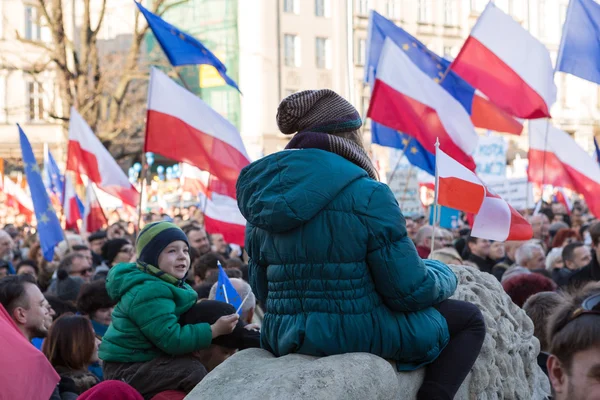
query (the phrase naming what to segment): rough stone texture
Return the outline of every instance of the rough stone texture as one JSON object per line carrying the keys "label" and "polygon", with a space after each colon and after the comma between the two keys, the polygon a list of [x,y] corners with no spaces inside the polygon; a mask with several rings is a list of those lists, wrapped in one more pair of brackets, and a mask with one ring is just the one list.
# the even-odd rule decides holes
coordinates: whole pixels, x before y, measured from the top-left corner
{"label": "rough stone texture", "polygon": [[355,353],[319,358],[295,354],[277,358],[267,351],[260,349],[249,349],[235,354],[205,377],[185,399],[204,399],[285,400],[308,399],[324,400],[335,399],[396,399],[399,388],[395,370],[390,363],[379,357],[365,353]]}
{"label": "rough stone texture", "polygon": [[[319,358],[294,354],[278,358],[263,350],[252,349],[237,353],[209,374],[186,398],[192,400],[210,398],[257,400],[280,399],[290,400],[305,399],[413,399],[424,378],[424,369],[406,373],[396,373],[393,363],[369,354],[355,353]],[[495,277],[468,266],[451,266],[460,281],[453,299],[473,302],[479,306],[485,318],[487,333],[481,352],[470,374],[461,387],[455,398],[468,400],[475,399],[487,400],[502,399],[544,399],[550,392],[549,381],[537,365],[536,358],[539,351],[539,342],[533,335],[533,324],[523,311],[510,300]]]}

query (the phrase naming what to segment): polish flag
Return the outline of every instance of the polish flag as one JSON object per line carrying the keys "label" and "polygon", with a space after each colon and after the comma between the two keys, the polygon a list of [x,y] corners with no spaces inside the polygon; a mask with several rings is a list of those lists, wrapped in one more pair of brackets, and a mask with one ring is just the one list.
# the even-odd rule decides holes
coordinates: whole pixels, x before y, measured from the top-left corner
{"label": "polish flag", "polygon": [[86,202],[83,215],[83,231],[90,233],[90,234],[98,231],[104,228],[104,226],[108,225],[108,221],[97,197],[92,183],[90,182],[87,187],[86,192]]}
{"label": "polish flag", "polygon": [[139,201],[139,194],[119,165],[93,132],[81,115],[72,106],[69,129],[68,157],[66,170],[81,174],[87,175],[90,181],[98,185],[100,189],[120,199],[126,204],[136,207]]}
{"label": "polish flag", "polygon": [[564,188],[556,188],[555,195],[555,201],[564,205],[566,211],[569,216],[571,214],[572,206],[570,199]]}
{"label": "polish flag", "polygon": [[517,211],[498,195],[494,193],[473,173],[445,153],[437,147],[436,152],[436,166],[438,174],[438,204],[465,212],[474,214],[471,236],[497,241],[516,240],[529,240],[533,235],[532,226]]}
{"label": "polish flag", "polygon": [[25,192],[21,186],[11,180],[8,176],[4,175],[3,178],[3,183],[2,190],[5,194],[7,198],[7,205],[18,209],[19,214],[24,215],[30,222],[34,214],[33,204],[30,196]]}
{"label": "polish flag", "polygon": [[79,233],[79,228],[77,222],[82,219],[82,214],[80,208],[81,201],[79,199],[76,193],[70,173],[65,173],[64,190],[64,196],[63,213],[65,217],[65,229]]}
{"label": "polish flag", "polygon": [[153,152],[177,161],[190,164],[210,173],[225,183],[230,187],[230,192],[235,193],[235,185],[241,169],[250,163],[250,159],[246,152],[241,136],[234,126],[197,96],[183,88],[158,69],[152,68],[148,96],[148,110],[144,151]]}
{"label": "polish flag", "polygon": [[550,122],[545,120],[530,121],[529,130],[530,148],[528,154],[529,165],[528,170],[528,178],[530,182],[566,188],[583,195],[590,210],[596,217],[600,217],[600,200],[598,196],[600,189],[600,165],[565,132],[552,126]]}
{"label": "polish flag", "polygon": [[209,197],[204,196],[205,205],[204,206],[204,218],[205,228],[208,234],[219,233],[224,235],[224,240],[228,243],[236,244],[242,247],[245,245],[245,233],[246,219],[241,215],[236,199],[222,192],[223,187],[228,189],[228,185],[220,185],[218,180],[211,178],[209,189]]}
{"label": "polish flag", "polygon": [[508,15],[495,6],[493,2],[489,2],[462,48],[450,67],[454,71],[474,87],[487,95],[490,101],[515,117],[530,119],[549,117],[551,105],[556,101],[557,90],[554,82],[552,62],[548,51],[545,46]]}
{"label": "polish flag", "polygon": [[475,164],[472,155],[477,145],[478,137],[469,115],[457,100],[417,67],[391,39],[386,38],[379,61],[368,114],[374,121],[407,134],[418,140],[430,153],[434,153],[436,141],[439,137],[440,147],[450,155],[471,170],[475,170]]}
{"label": "polish flag", "polygon": [[210,175],[207,171],[203,171],[198,168],[186,163],[182,163],[181,167],[181,171],[180,182],[183,191],[196,195],[200,193],[208,194],[207,188]]}

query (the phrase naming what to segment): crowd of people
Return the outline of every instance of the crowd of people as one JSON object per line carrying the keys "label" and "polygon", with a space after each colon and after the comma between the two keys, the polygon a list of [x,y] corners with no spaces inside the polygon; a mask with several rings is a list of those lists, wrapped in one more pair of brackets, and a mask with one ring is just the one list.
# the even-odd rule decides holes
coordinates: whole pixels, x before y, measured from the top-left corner
{"label": "crowd of people", "polygon": [[[580,202],[569,211],[560,203],[544,204],[539,211],[528,216],[534,232],[530,241],[501,243],[473,237],[464,221],[458,229],[445,229],[429,225],[423,216],[403,216],[389,188],[380,183],[361,143],[361,119],[354,107],[329,90],[297,93],[284,100],[278,111],[278,125],[284,134],[299,132],[287,147],[304,151],[284,151],[266,157],[244,169],[238,181],[238,205],[247,222],[246,248],[226,243],[221,232],[206,233],[201,212],[195,207],[170,209],[145,215],[141,231],[112,215],[108,229],[85,236],[72,232],[56,247],[53,261],[44,260],[37,233],[26,225],[6,225],[0,232],[0,303],[24,337],[43,353],[61,379],[50,399],[102,399],[116,391],[125,399],[182,399],[210,372],[239,350],[260,346],[278,356],[296,353],[318,356],[363,351],[395,361],[399,372],[428,367],[417,399],[452,399],[477,358],[486,333],[483,315],[474,304],[449,299],[459,283],[448,264],[468,265],[498,280],[512,301],[530,315],[541,349],[537,361],[551,382],[555,400],[599,398],[600,325],[600,224]],[[243,302],[239,309],[217,299],[220,264]]]}

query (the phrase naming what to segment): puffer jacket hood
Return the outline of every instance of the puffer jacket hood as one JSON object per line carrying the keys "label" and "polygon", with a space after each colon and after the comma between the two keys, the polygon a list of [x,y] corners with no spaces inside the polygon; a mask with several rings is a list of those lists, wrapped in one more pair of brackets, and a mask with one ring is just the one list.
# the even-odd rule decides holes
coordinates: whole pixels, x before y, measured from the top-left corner
{"label": "puffer jacket hood", "polygon": [[291,230],[312,219],[320,212],[351,183],[362,178],[368,178],[366,171],[349,162],[340,163],[341,156],[318,149],[303,149],[301,150],[287,150],[267,156],[251,164],[242,170],[237,183],[237,195],[238,205],[244,217],[251,224],[272,233],[281,233]]}

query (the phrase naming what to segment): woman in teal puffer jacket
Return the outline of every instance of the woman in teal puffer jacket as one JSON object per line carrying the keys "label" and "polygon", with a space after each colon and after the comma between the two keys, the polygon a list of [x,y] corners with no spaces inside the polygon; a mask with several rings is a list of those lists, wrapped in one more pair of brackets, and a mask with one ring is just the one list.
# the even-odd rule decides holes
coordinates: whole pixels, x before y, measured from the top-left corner
{"label": "woman in teal puffer jacket", "polygon": [[277,122],[284,135],[298,132],[286,148],[298,151],[282,151],[263,158],[242,170],[237,185],[238,206],[247,221],[246,246],[249,257],[250,282],[254,292],[266,307],[261,336],[262,347],[279,356],[294,353],[322,356],[351,352],[368,352],[396,361],[399,370],[411,370],[429,364],[419,398],[453,398],[477,357],[485,335],[485,327],[481,313],[473,304],[448,299],[456,289],[457,279],[452,270],[440,262],[420,259],[413,244],[406,234],[405,222],[398,204],[388,186],[377,181],[377,174],[364,149],[359,131],[362,121],[353,106],[330,90],[298,92],[285,99],[278,108]]}

